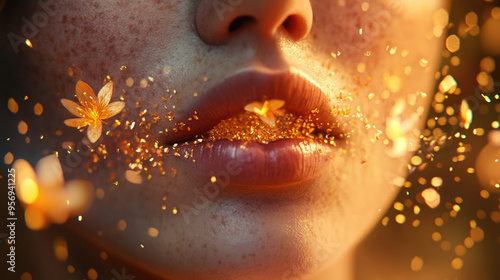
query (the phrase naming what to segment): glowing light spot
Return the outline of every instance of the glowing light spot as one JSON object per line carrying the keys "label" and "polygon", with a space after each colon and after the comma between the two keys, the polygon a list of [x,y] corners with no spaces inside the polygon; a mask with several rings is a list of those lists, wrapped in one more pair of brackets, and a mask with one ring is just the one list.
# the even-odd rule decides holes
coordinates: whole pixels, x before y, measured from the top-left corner
{"label": "glowing light spot", "polygon": [[141,184],[143,181],[143,179],[139,172],[131,170],[127,170],[125,173],[125,176],[128,182],[135,184]]}
{"label": "glowing light spot", "polygon": [[37,198],[39,193],[39,189],[35,181],[30,178],[26,178],[21,184],[19,188],[19,199],[25,203],[28,204],[34,203]]}
{"label": "glowing light spot", "polygon": [[28,39],[27,38],[25,42],[28,47],[33,48],[33,46],[30,40]]}
{"label": "glowing light spot", "polygon": [[28,125],[24,121],[20,121],[18,125],[18,132],[23,135],[27,133],[28,129]]}
{"label": "glowing light spot", "polygon": [[370,6],[371,5],[367,2],[363,2],[361,5],[361,9],[365,12],[368,11],[368,10]]}
{"label": "glowing light spot", "polygon": [[454,35],[450,35],[446,40],[446,48],[452,53],[457,52],[460,48],[460,40],[458,36],[453,34]]}
{"label": "glowing light spot", "polygon": [[411,164],[417,166],[419,166],[423,162],[421,157],[417,155],[416,155],[412,157],[411,160]]}
{"label": "glowing light spot", "polygon": [[463,266],[463,261],[462,259],[457,257],[452,260],[451,265],[453,269],[458,270],[462,268]]}
{"label": "glowing light spot", "polygon": [[415,215],[418,215],[419,214],[421,210],[419,206],[415,205],[413,210]]}
{"label": "glowing light spot", "polygon": [[152,237],[157,237],[159,233],[158,229],[151,227],[148,230],[148,235]]}
{"label": "glowing light spot", "polygon": [[481,71],[488,73],[495,71],[496,66],[495,61],[492,57],[488,56],[482,59],[480,63],[480,67]]}
{"label": "glowing light spot", "polygon": [[441,177],[433,177],[431,180],[431,185],[434,187],[440,187],[442,185],[443,181]]}
{"label": "glowing light spot", "polygon": [[405,223],[406,219],[406,217],[402,214],[398,214],[397,216],[396,214],[395,221],[400,224],[401,224]]}
{"label": "glowing light spot", "polygon": [[6,165],[10,165],[13,162],[14,158],[13,154],[11,152],[7,152],[5,156],[4,157],[4,162]]}
{"label": "glowing light spot", "polygon": [[134,79],[130,77],[126,79],[126,86],[131,87],[132,87],[134,83]]}
{"label": "glowing light spot", "polygon": [[40,115],[43,113],[43,107],[40,103],[36,103],[38,104],[35,104],[34,109],[34,114],[39,116]]}
{"label": "glowing light spot", "polygon": [[471,111],[467,102],[464,98],[461,103],[460,110],[460,116],[464,126],[464,128],[468,129],[473,119],[472,111]]}
{"label": "glowing light spot", "polygon": [[442,238],[441,234],[438,232],[433,232],[432,234],[432,238],[435,242],[439,242]]}
{"label": "glowing light spot", "polygon": [[142,79],[140,82],[140,86],[143,88],[146,88],[148,85],[148,83],[146,79]]}
{"label": "glowing light spot", "polygon": [[211,182],[214,183],[216,182],[216,177],[214,176],[211,177]]}
{"label": "glowing light spot", "polygon": [[57,238],[55,238],[53,246],[55,255],[58,260],[62,262],[66,261],[68,257],[68,250],[66,241],[63,238],[59,237]]}
{"label": "glowing light spot", "polygon": [[426,67],[428,64],[428,60],[424,58],[422,58],[421,60],[420,58],[419,65],[422,67]]}
{"label": "glowing light spot", "polygon": [[436,208],[440,203],[440,196],[438,192],[433,188],[428,188],[423,191],[422,192],[421,194],[424,199],[426,204],[431,208]]}
{"label": "glowing light spot", "polygon": [[98,274],[96,270],[92,268],[90,268],[87,273],[87,275],[89,279],[90,280],[96,280],[98,276]]}
{"label": "glowing light spot", "polygon": [[13,113],[14,113],[14,114],[18,112],[19,107],[17,103],[13,98],[9,98],[8,103],[7,105],[9,110]]}
{"label": "glowing light spot", "polygon": [[448,75],[446,76],[445,76],[439,85],[439,91],[443,93],[447,92],[449,93],[453,93],[455,92],[457,87],[457,83],[453,77],[454,76]]}
{"label": "glowing light spot", "polygon": [[411,262],[410,266],[412,271],[416,272],[420,271],[423,267],[423,259],[417,256],[415,256],[411,261]]}
{"label": "glowing light spot", "polygon": [[32,280],[32,276],[29,272],[25,272],[21,275],[20,280]]}
{"label": "glowing light spot", "polygon": [[127,225],[126,221],[122,219],[120,221],[119,219],[118,225],[117,223],[118,228],[120,231],[124,231],[126,229]]}
{"label": "glowing light spot", "polygon": [[32,230],[39,230],[44,228],[47,224],[47,223],[46,219],[44,215],[39,209],[29,205],[30,206],[26,207],[24,215],[25,215],[25,220],[26,226]]}
{"label": "glowing light spot", "polygon": [[400,202],[395,202],[393,206],[394,208],[395,209],[399,211],[403,211],[404,209],[404,205]]}
{"label": "glowing light spot", "polygon": [[174,215],[178,213],[178,211],[176,207],[173,207],[172,212]]}

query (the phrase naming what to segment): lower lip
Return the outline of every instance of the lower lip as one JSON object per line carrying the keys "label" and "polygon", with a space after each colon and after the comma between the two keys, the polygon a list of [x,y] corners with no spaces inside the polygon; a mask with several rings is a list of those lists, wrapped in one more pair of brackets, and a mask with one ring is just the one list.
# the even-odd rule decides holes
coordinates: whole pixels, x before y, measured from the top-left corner
{"label": "lower lip", "polygon": [[324,166],[325,162],[331,159],[334,150],[334,146],[306,139],[285,139],[263,144],[252,142],[233,141],[223,139],[214,141],[183,145],[177,150],[181,157],[187,159],[194,168],[199,169],[211,176],[215,176],[218,183],[235,186],[252,188],[259,187],[276,188],[309,180],[318,175],[318,171]]}

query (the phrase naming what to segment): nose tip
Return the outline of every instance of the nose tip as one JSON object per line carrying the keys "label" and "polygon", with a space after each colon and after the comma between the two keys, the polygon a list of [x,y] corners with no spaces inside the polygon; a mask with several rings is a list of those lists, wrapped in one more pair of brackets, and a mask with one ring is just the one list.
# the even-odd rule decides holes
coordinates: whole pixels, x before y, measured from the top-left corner
{"label": "nose tip", "polygon": [[311,28],[313,15],[311,5],[309,0],[202,0],[198,5],[195,16],[195,22],[197,31],[200,38],[206,43],[210,45],[220,45],[226,43],[237,31],[244,30],[255,33],[260,37],[266,38],[274,36],[279,28],[283,28],[291,39],[298,41],[307,36]]}

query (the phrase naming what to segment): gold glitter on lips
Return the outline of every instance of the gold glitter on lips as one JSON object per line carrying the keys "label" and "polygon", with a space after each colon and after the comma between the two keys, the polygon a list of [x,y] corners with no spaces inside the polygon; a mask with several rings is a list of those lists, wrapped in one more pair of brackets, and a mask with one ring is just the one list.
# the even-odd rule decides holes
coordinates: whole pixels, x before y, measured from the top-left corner
{"label": "gold glitter on lips", "polygon": [[262,120],[254,113],[246,112],[222,121],[211,130],[202,136],[202,139],[209,141],[223,139],[246,141],[251,141],[264,144],[277,140],[295,138],[306,138],[318,140],[335,146],[334,137],[329,135],[333,130],[333,128],[321,129],[313,122],[311,117],[306,118],[289,113],[285,113],[281,116],[277,117],[274,126],[269,125]]}

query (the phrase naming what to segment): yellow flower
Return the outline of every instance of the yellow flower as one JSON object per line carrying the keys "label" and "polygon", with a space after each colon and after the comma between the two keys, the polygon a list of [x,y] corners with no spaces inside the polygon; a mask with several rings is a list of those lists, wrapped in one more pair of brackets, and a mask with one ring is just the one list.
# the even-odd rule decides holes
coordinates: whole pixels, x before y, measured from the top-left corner
{"label": "yellow flower", "polygon": [[281,109],[284,106],[285,102],[284,100],[274,99],[264,101],[264,103],[260,102],[254,102],[247,105],[243,108],[247,111],[256,113],[262,121],[266,123],[271,126],[275,126],[276,116],[282,116],[285,110]]}
{"label": "yellow flower", "polygon": [[81,81],[79,81],[76,86],[76,95],[81,105],[67,99],[61,99],[61,102],[66,109],[79,118],[66,119],[64,122],[67,126],[74,127],[79,129],[88,126],[87,135],[90,141],[94,143],[100,138],[102,131],[102,120],[107,119],[116,115],[124,108],[125,104],[124,102],[120,101],[109,103],[113,92],[113,84],[111,81],[102,87],[98,94],[97,98],[89,85]]}

